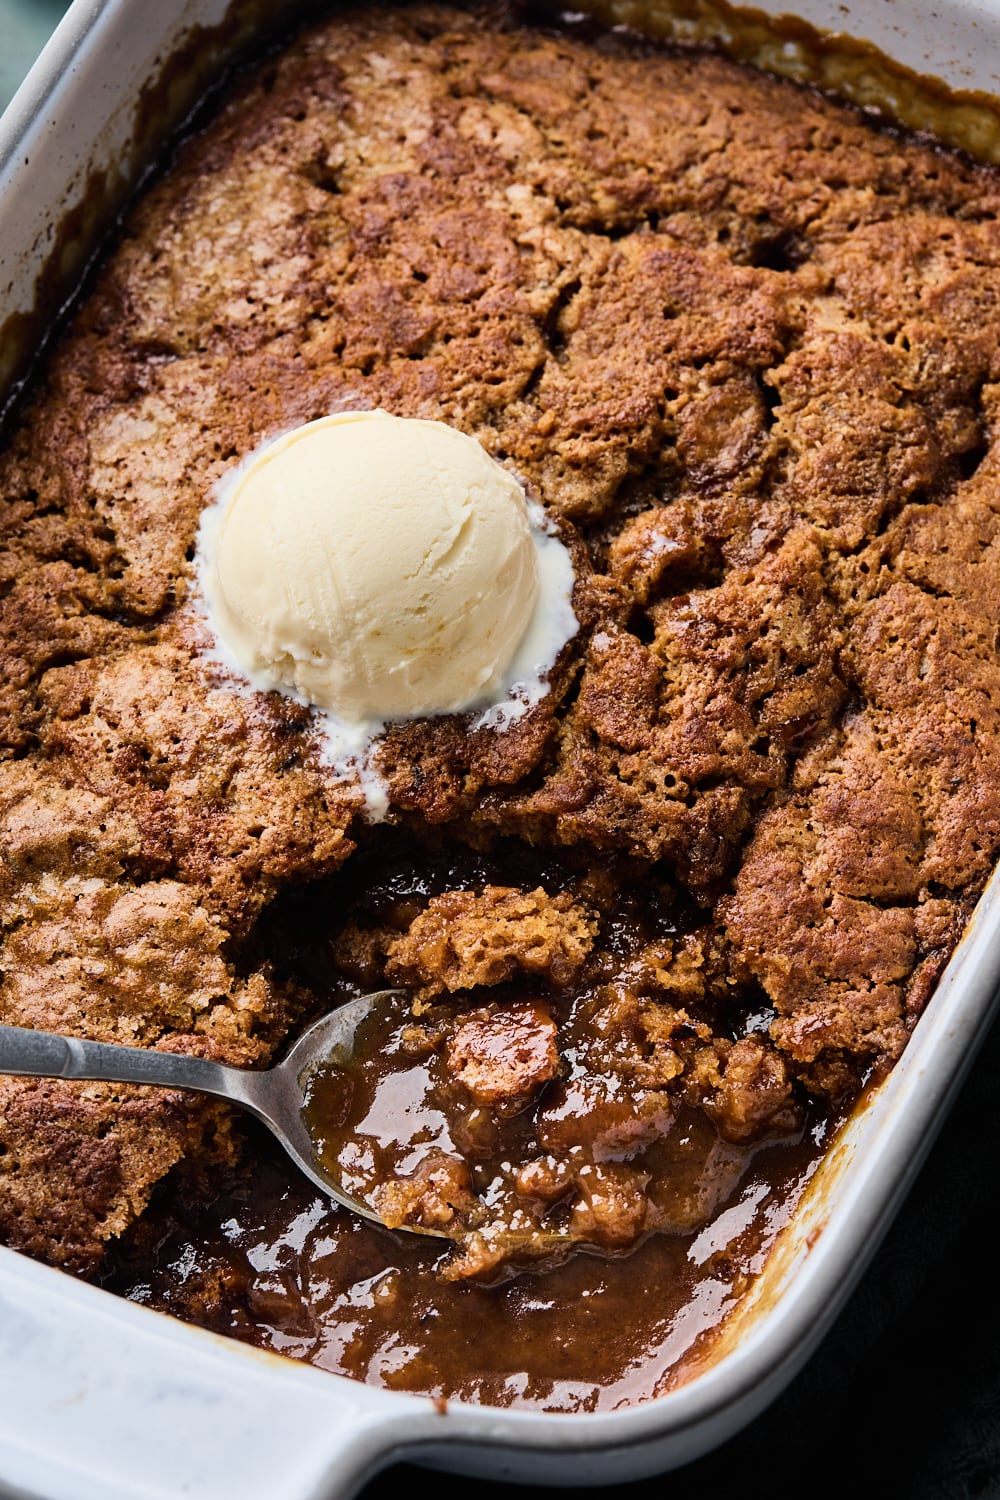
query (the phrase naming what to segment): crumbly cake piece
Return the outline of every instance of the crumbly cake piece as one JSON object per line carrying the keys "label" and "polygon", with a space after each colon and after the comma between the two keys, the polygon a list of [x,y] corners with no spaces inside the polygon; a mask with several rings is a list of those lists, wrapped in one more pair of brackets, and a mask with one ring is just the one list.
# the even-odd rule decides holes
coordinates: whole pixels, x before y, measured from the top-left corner
{"label": "crumbly cake piece", "polygon": [[[352,892],[347,871],[330,899],[354,907],[336,942],[336,968],[364,988],[406,985],[384,1000],[377,1025],[358,1036],[348,1090],[340,1073],[312,1086],[308,1111],[328,1166],[390,1225],[445,1231],[458,1246],[435,1270],[446,1281],[502,1277],[540,1261],[549,1269],[580,1244],[618,1252],[653,1230],[687,1234],[719,1209],[762,1143],[798,1139],[806,1122],[791,1068],[747,1010],[752,993],[733,976],[725,937],[710,925],[692,928],[668,883],[640,863],[614,861],[604,872],[579,864],[560,873],[571,885],[554,896],[487,883],[481,893],[451,888],[427,900],[428,887],[467,875],[471,855],[445,867],[427,850],[418,897],[400,888],[414,852],[392,855],[383,844],[382,862],[367,854]],[[421,1110],[398,1113],[392,1098],[412,1099],[417,1088]]]}
{"label": "crumbly cake piece", "polygon": [[[271,433],[346,406],[447,420],[525,477],[574,547],[580,634],[558,666],[548,698],[503,735],[453,718],[397,726],[380,752],[396,817],[561,848],[619,851],[666,871],[701,905],[730,988],[762,992],[777,1014],[770,1038],[717,1039],[699,1097],[739,1129],[790,1082],[837,1092],[897,1056],[1000,846],[997,451],[993,436],[1000,396],[1000,194],[995,173],[871,125],[850,109],[705,54],[670,54],[618,36],[595,42],[437,5],[341,12],[247,76],[140,203],[23,405],[0,457],[0,971],[2,1020],[260,1064],[294,1023],[303,1000],[240,956],[262,910],[282,886],[333,872],[365,836],[357,788],[331,779],[296,704],[245,694],[211,668],[192,595],[196,525],[216,479]],[[186,1151],[232,1149],[218,1108],[159,1091],[0,1080],[0,1228],[8,1243],[84,1271],[142,1209],[153,1185]]]}
{"label": "crumbly cake piece", "polygon": [[434,898],[403,934],[388,941],[386,975],[392,981],[417,988],[421,998],[498,984],[520,972],[543,977],[552,985],[565,988],[578,973],[597,933],[597,921],[572,901],[567,892],[549,896],[541,887],[527,893],[487,884],[481,893],[454,890]]}

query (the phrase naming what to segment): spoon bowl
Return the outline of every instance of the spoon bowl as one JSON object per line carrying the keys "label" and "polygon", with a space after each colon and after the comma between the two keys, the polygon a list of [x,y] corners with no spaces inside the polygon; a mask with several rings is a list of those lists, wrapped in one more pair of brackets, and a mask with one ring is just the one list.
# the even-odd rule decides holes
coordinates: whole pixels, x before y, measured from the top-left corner
{"label": "spoon bowl", "polygon": [[[318,1069],[344,1067],[352,1057],[358,1029],[379,1005],[398,996],[399,991],[383,990],[354,998],[316,1021],[301,1036],[281,1062],[267,1070],[240,1069],[185,1054],[96,1042],[49,1032],[0,1025],[0,1074],[128,1083],[190,1090],[219,1098],[247,1109],[267,1126],[306,1176],[335,1202],[374,1223],[384,1222],[371,1206],[347,1192],[320,1157],[304,1115],[310,1081]],[[446,1238],[440,1231],[413,1226],[414,1232]]]}

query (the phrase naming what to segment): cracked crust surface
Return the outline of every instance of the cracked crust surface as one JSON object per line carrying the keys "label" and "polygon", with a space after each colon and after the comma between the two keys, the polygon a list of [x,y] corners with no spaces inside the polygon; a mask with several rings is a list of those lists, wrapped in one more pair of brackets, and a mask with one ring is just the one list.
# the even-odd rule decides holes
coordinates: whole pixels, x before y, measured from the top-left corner
{"label": "cracked crust surface", "polygon": [[[705,1087],[736,1135],[789,1080],[834,1092],[898,1055],[1000,847],[999,519],[1000,195],[996,174],[871,126],[849,109],[716,58],[508,26],[481,13],[427,6],[343,12],[249,74],[139,205],[22,408],[0,456],[0,924],[0,1019],[105,1039],[200,1050],[238,1064],[260,1063],[296,1020],[299,1001],[264,968],[244,971],[240,946],[278,889],[337,869],[357,839],[358,792],[325,774],[300,707],[241,693],[207,666],[192,591],[197,520],[221,474],[273,432],[347,406],[451,421],[520,473],[564,527],[577,564],[580,635],[558,666],[548,698],[503,736],[451,719],[396,727],[380,751],[397,815],[662,864],[707,910],[732,983],[759,989],[775,1013],[770,1042],[739,1039]],[[0,1225],[8,1242],[81,1270],[142,1210],[152,1185],[188,1150],[231,1150],[215,1109],[161,1093],[0,1080]],[[456,929],[474,924],[482,892],[466,893]]]}

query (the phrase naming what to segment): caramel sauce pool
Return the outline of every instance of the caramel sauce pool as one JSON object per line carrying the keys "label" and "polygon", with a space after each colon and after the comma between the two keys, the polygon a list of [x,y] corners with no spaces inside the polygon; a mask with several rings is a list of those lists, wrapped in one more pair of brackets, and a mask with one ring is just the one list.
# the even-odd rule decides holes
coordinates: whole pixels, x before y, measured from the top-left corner
{"label": "caramel sauce pool", "polygon": [[150,1219],[155,1226],[123,1253],[105,1285],[129,1298],[258,1346],[385,1388],[509,1407],[533,1407],[558,1412],[615,1410],[653,1396],[674,1383],[763,1264],[770,1242],[788,1218],[818,1154],[814,1140],[761,1153],[730,1203],[698,1234],[653,1236],[621,1259],[582,1254],[544,1274],[526,1272],[499,1286],[442,1284],[435,1267],[447,1253],[436,1241],[376,1227],[337,1209],[299,1178],[262,1133],[253,1137],[253,1165],[227,1178],[207,1207],[186,1203],[180,1194]]}
{"label": "caramel sauce pool", "polygon": [[[267,1349],[382,1387],[494,1405],[566,1412],[611,1410],[640,1402],[679,1382],[759,1271],[828,1143],[837,1121],[811,1104],[794,1131],[732,1146],[699,1111],[682,1106],[663,1142],[657,1142],[661,1220],[691,1227],[648,1234],[626,1250],[576,1245],[570,1258],[508,1263],[491,1283],[445,1280],[455,1252],[449,1241],[383,1228],[334,1207],[299,1174],[263,1128],[243,1120],[248,1149],[235,1169],[182,1168],[110,1261],[103,1284],[135,1301]],[[285,972],[310,988],[324,1011],[366,987],[334,962],[335,936],[346,920],[397,918],[437,891],[497,879],[556,888],[581,878],[563,852],[557,865],[533,851],[441,853],[388,835],[358,856],[351,871],[280,903],[257,939]],[[376,1017],[346,1078],[331,1076],[313,1096],[314,1126],[354,1173],[353,1189],[412,1168],[427,1150],[469,1143],[459,1101],[433,1062],[415,1061],[398,1040],[409,1019],[408,997]],[[623,965],[654,930],[681,930],[691,917],[674,894],[653,889],[624,863],[609,874],[619,889],[604,943]],[[506,1159],[534,1151],[532,1111],[515,1114],[474,1158],[480,1181],[491,1181]],[[572,1067],[577,1028],[586,1028],[588,993],[584,987],[549,1003],[560,1020],[561,1051]]]}

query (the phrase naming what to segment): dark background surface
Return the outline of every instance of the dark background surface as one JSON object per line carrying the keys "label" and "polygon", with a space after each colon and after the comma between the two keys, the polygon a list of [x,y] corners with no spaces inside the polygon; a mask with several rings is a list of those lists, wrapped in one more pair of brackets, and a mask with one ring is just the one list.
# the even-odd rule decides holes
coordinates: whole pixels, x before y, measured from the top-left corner
{"label": "dark background surface", "polygon": [[0,112],[4,109],[28,69],[67,7],[67,0],[0,0]]}
{"label": "dark background surface", "polygon": [[[876,1496],[892,1500],[1000,1500],[1000,1087],[1000,1022],[995,1024],[964,1088],[907,1201],[848,1305],[811,1363],[768,1411],[723,1447],[684,1468],[650,1480],[576,1492],[602,1500],[722,1500],[808,1500]],[[572,1491],[492,1484],[396,1464],[366,1485],[360,1500],[397,1500],[419,1490],[439,1500],[553,1500]],[[0,0],[0,110],[6,103],[66,7],[65,0]]]}

